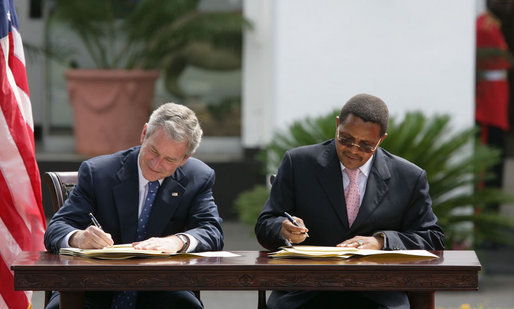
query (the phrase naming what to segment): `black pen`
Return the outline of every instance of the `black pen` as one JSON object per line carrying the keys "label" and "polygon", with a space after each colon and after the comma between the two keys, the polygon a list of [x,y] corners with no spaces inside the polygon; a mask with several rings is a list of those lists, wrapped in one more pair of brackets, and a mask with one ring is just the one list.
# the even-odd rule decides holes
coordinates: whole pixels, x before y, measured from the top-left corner
{"label": "black pen", "polygon": [[102,227],[101,226],[98,221],[92,213],[89,213],[89,215],[93,224],[98,228],[103,231]]}
{"label": "black pen", "polygon": [[[296,220],[294,220],[294,219],[291,215],[286,212],[284,212],[284,214],[291,223],[298,227],[300,227],[300,226]],[[305,233],[308,238],[309,236],[307,232],[306,231]]]}

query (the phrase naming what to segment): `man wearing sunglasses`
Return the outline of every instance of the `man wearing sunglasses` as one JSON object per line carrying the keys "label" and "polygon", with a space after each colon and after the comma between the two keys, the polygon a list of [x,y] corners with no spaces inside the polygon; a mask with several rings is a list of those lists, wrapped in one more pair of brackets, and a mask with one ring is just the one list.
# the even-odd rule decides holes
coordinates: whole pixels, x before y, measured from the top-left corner
{"label": "man wearing sunglasses", "polygon": [[[432,210],[432,205],[425,171],[411,163],[378,147],[387,136],[389,113],[386,105],[380,98],[366,94],[360,94],[353,97],[345,104],[336,120],[335,138],[320,144],[300,147],[286,152],[273,184],[270,196],[259,217],[255,229],[260,244],[271,251],[288,244],[355,247],[361,249],[382,249],[386,250],[415,249],[444,250],[443,233]],[[298,291],[273,291],[268,301],[267,308],[410,308],[406,292],[332,292]],[[294,220],[287,219],[285,213],[291,214]]]}

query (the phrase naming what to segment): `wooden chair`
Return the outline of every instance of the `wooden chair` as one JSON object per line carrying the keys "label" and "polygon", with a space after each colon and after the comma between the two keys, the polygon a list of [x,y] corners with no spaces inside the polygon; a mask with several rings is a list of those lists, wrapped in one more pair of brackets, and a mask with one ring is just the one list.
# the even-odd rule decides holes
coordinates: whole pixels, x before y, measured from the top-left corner
{"label": "wooden chair", "polygon": [[[78,171],[64,171],[62,172],[47,172],[43,175],[43,179],[49,190],[50,191],[54,213],[58,211],[74,188],[78,181]],[[51,291],[45,291],[45,308],[51,296]],[[197,298],[200,299],[200,291],[195,289],[194,293]]]}
{"label": "wooden chair", "polygon": [[[51,196],[53,210],[55,214],[58,210],[62,206],[77,183],[78,179],[78,175],[77,171],[68,171],[64,172],[46,172],[43,176],[43,180],[47,186]],[[45,308],[48,303],[52,292],[47,290],[45,293]]]}
{"label": "wooden chair", "polygon": [[53,209],[56,213],[61,206],[62,206],[77,183],[78,179],[78,175],[77,171],[68,171],[64,172],[47,172],[43,175],[43,179],[49,190],[51,195]]}

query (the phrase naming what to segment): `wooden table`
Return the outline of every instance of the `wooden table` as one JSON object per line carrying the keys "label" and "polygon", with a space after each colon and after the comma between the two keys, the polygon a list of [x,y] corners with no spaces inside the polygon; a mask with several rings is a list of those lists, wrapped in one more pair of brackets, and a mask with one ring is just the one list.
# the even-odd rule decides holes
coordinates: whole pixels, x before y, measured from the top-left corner
{"label": "wooden table", "polygon": [[451,290],[458,291],[478,289],[478,273],[482,268],[474,251],[464,250],[448,250],[446,251],[432,251],[440,258],[431,260],[403,257],[370,257],[341,260],[274,259],[267,257],[266,252],[252,251],[233,251],[238,257],[218,257],[200,258],[179,256],[171,258],[160,259],[99,260],[51,254],[46,252],[22,252],[16,259],[10,268],[14,271],[14,286],[16,290],[61,290],[61,308],[80,308],[84,291],[149,290],[343,290],[408,291],[412,308],[434,308],[434,292],[440,290]]}

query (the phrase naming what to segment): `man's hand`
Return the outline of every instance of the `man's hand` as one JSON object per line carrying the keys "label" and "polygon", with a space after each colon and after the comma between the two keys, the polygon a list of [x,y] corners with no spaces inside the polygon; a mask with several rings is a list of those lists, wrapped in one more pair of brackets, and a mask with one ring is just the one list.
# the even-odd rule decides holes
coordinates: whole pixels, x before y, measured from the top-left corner
{"label": "man's hand", "polygon": [[344,241],[336,246],[341,247],[351,247],[361,249],[371,249],[380,250],[382,249],[384,244],[384,240],[382,237],[376,236],[367,237],[365,236],[356,236],[352,238]]}
{"label": "man's hand", "polygon": [[166,237],[153,237],[143,241],[139,242],[134,242],[132,246],[136,249],[145,250],[157,250],[169,253],[176,253],[183,247],[184,243],[180,238],[174,235]]}
{"label": "man's hand", "polygon": [[286,239],[292,244],[298,244],[303,242],[307,238],[307,234],[308,230],[305,226],[303,220],[297,217],[293,217],[300,226],[296,226],[287,219],[282,222],[281,232],[282,236]]}
{"label": "man's hand", "polygon": [[84,249],[98,249],[113,245],[114,243],[112,238],[110,234],[106,233],[102,230],[95,226],[91,225],[86,230],[80,230],[76,232],[70,237],[69,242],[70,246],[72,247]]}

